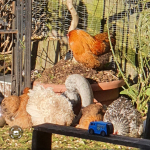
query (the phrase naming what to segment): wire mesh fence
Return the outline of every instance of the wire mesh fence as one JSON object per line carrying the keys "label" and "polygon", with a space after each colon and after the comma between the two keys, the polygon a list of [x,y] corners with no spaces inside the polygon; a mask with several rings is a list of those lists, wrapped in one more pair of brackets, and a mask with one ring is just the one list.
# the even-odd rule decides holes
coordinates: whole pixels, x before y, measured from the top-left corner
{"label": "wire mesh fence", "polygon": [[[136,48],[136,40],[135,36],[138,21],[140,17],[140,14],[144,12],[148,12],[149,5],[148,1],[131,0],[133,1],[125,0],[106,0],[108,1],[102,0],[73,0],[74,6],[78,14],[79,18],[78,28],[87,31],[89,34],[94,35],[101,32],[107,31],[107,27],[106,22],[109,21],[109,30],[112,32],[116,32],[117,41],[116,48],[117,50],[126,49],[132,47]],[[72,17],[68,9],[67,10],[66,0],[32,0],[32,40],[41,39],[49,36],[54,39],[54,38],[58,39],[65,36],[68,32]],[[12,0],[1,0],[0,4],[1,8],[0,28],[12,28],[13,23],[12,23],[14,16],[14,11],[13,7]],[[5,39],[1,37],[1,45],[0,50],[4,52],[4,49],[10,50],[12,44],[11,39],[11,35],[10,37],[6,36]],[[25,22],[23,25],[25,26]],[[26,8],[21,7],[24,9]],[[3,44],[2,42],[3,39]],[[123,52],[118,52],[121,53]]]}
{"label": "wire mesh fence", "polygon": [[[90,34],[93,35],[97,34],[101,32],[107,32],[108,30],[111,32],[115,32],[117,41],[115,48],[115,52],[118,56],[118,58],[123,70],[128,73],[135,67],[131,63],[136,64],[136,56],[135,54],[138,48],[138,39],[140,35],[143,43],[146,43],[142,40],[146,40],[143,37],[147,36],[149,39],[148,33],[146,33],[149,23],[148,19],[149,15],[149,0],[119,0],[121,1],[115,0],[76,0],[72,0],[79,17],[79,22],[77,28],[82,29],[86,31]],[[47,28],[49,32],[48,36],[52,37],[54,39],[60,39],[65,36],[68,32],[72,17],[68,9],[67,10],[66,0],[48,0],[46,9],[47,15]],[[146,25],[142,27],[142,34],[138,35],[138,27],[141,26],[140,22],[143,24],[144,21]],[[136,72],[132,70],[132,76],[136,76]],[[65,52],[61,54],[63,55],[65,53]],[[149,45],[147,50],[148,52]]]}
{"label": "wire mesh fence", "polygon": [[150,24],[149,17],[150,9],[150,4],[149,0],[139,0],[141,1],[135,0],[130,1],[126,0],[118,1],[114,0],[110,0],[105,2],[105,17],[108,22],[108,24],[104,26],[104,28],[105,32],[108,28],[111,31],[115,31],[116,33],[116,41],[115,52],[118,57],[118,61],[120,62],[120,66],[122,66],[122,70],[133,79],[137,76],[137,66],[139,61],[138,58],[139,52],[138,54],[139,49],[142,50],[144,55],[147,56],[149,55],[149,43],[146,41],[149,40],[149,32],[148,34],[149,26],[149,22]]}
{"label": "wire mesh fence", "polygon": [[46,14],[47,10],[46,11],[47,7],[47,0],[33,0],[32,3],[32,39],[39,39],[45,36],[46,36],[48,28],[47,27],[47,23],[46,25],[47,19],[47,12]]}
{"label": "wire mesh fence", "polygon": [[[103,16],[103,0],[95,1],[97,0],[91,0],[93,1],[87,0],[74,0],[73,3],[76,10],[78,14],[79,18],[78,28],[88,31],[89,33],[94,35],[95,34],[100,32],[101,26],[101,20]],[[67,8],[66,1],[64,0],[52,0],[48,1],[48,11],[50,15],[50,16],[48,19],[49,23],[48,26],[51,31],[53,29],[57,31],[58,35],[63,36],[61,35],[65,36],[68,32],[69,27],[72,19],[71,15],[68,9]]]}
{"label": "wire mesh fence", "polygon": [[12,33],[7,31],[11,29],[12,29],[14,17],[14,8],[13,6],[14,4],[12,0],[1,0],[0,3],[0,33],[1,31],[0,38],[0,51],[1,65],[4,64],[4,65],[0,67],[0,72],[5,74],[9,72],[10,72],[11,62],[11,58],[9,54],[11,54],[14,47],[14,43],[13,45],[14,39],[14,34],[16,33],[15,31]]}
{"label": "wire mesh fence", "polygon": [[[150,4],[149,0],[97,0],[73,0],[73,4],[78,14],[79,18],[79,22],[77,28],[82,29],[93,35],[97,34],[101,32],[107,32],[108,30],[116,33],[116,41],[115,52],[118,56],[118,59],[122,68],[125,72],[129,72],[134,74],[131,76],[136,76],[136,71],[133,71],[136,63],[137,59],[136,53],[138,53],[139,44],[147,56],[149,55],[149,24]],[[34,40],[44,40],[46,37],[50,40],[55,40],[64,41],[60,43],[61,57],[69,50],[67,36],[68,31],[72,18],[71,14],[67,7],[66,0],[32,0],[31,39]],[[25,29],[29,27],[26,21],[26,17],[28,10],[26,6],[26,0],[23,0],[19,8],[19,2],[14,5],[16,1],[8,0],[0,0],[0,32],[1,30],[0,39],[0,55],[3,59],[7,54],[11,54],[15,45],[16,39],[19,38],[21,47],[19,46],[17,47],[23,50],[23,47],[27,48],[23,43],[25,40]],[[22,22],[17,25],[21,33],[16,37],[16,31],[9,33],[9,29],[15,29],[18,22],[14,19],[20,17],[21,17]],[[11,61],[10,59],[8,66],[1,71],[10,73]],[[15,7],[17,6],[19,14],[15,13]],[[21,65],[20,69],[22,70],[24,66]],[[7,31],[7,33],[4,33],[4,30]],[[20,59],[21,62],[24,59]]]}
{"label": "wire mesh fence", "polygon": [[[19,95],[24,87],[28,85],[30,87],[31,82],[30,79],[30,64],[31,42],[30,37],[31,39],[30,32],[30,23],[31,23],[29,14],[31,14],[30,11],[30,3],[26,0],[21,1],[17,0],[16,1],[12,0],[1,0],[0,3],[0,56],[0,75],[4,77],[0,79],[0,81],[4,83],[4,88],[0,90],[5,94],[7,89],[7,85],[6,84],[8,81],[11,82],[11,88],[9,85],[9,93]],[[23,78],[22,73],[23,69],[24,70],[26,77]]]}
{"label": "wire mesh fence", "polygon": [[[53,30],[52,34],[49,36],[55,36],[57,37],[66,36],[67,33],[72,19],[71,15],[68,9],[67,10],[66,0],[34,0],[32,3],[32,29],[35,34],[35,29],[47,31],[47,30],[51,31]],[[76,10],[79,16],[79,21],[78,28],[83,29],[94,35],[95,34],[100,32],[101,28],[101,20],[103,17],[103,0],[98,0],[100,1],[95,0],[89,1],[91,0],[73,0],[73,3]],[[47,35],[44,33],[43,33],[43,34]]]}

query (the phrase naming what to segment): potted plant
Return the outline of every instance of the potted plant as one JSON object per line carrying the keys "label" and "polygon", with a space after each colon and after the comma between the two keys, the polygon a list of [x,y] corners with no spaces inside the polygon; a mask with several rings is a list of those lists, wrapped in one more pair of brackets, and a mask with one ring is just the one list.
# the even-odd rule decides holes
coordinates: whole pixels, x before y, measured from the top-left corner
{"label": "potted plant", "polygon": [[[92,89],[94,97],[97,101],[103,104],[108,105],[114,100],[116,100],[119,96],[119,88],[123,86],[125,84],[124,80],[120,79],[122,80],[111,81],[109,82],[97,83],[91,84]],[[65,84],[55,84],[47,83],[43,83],[39,81],[34,81],[33,86],[37,86],[35,85],[39,84],[43,85],[46,89],[48,87],[52,87],[52,88],[54,92],[60,94],[67,90],[66,89]]]}
{"label": "potted plant", "polygon": [[125,83],[124,80],[119,78],[115,72],[111,70],[103,70],[98,72],[92,69],[88,69],[80,64],[79,63],[75,63],[69,60],[67,61],[61,59],[58,63],[53,66],[53,67],[45,69],[40,78],[39,78],[33,82],[33,86],[40,84],[44,86],[45,88],[50,87],[52,87],[54,92],[60,94],[66,91],[65,82],[68,76],[72,74],[79,74],[86,78],[89,82],[91,86],[93,93],[94,97],[97,101],[107,105],[111,103],[111,102],[119,97],[119,88],[126,84]]}

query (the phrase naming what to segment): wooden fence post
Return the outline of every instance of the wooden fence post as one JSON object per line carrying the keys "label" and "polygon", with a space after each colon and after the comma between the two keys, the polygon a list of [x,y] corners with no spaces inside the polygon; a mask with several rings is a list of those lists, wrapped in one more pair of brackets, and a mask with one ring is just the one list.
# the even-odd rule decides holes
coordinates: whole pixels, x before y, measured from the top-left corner
{"label": "wooden fence post", "polygon": [[52,142],[52,134],[49,133],[36,130],[33,130],[32,141],[32,150],[51,150]]}

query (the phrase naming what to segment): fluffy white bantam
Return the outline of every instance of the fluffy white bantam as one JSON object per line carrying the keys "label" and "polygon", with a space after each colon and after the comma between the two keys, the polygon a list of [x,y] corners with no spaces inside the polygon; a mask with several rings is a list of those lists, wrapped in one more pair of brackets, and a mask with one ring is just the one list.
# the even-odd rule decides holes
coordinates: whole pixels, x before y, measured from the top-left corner
{"label": "fluffy white bantam", "polygon": [[73,111],[71,102],[65,97],[61,95],[59,95],[53,92],[52,88],[49,88],[51,87],[45,89],[43,86],[39,85],[35,86],[34,85],[33,89],[29,90],[29,94],[28,92],[29,98],[26,109],[27,111],[31,116],[32,121],[33,125],[37,125],[45,123],[52,123],[61,125],[65,125],[69,126],[72,122],[75,116]]}

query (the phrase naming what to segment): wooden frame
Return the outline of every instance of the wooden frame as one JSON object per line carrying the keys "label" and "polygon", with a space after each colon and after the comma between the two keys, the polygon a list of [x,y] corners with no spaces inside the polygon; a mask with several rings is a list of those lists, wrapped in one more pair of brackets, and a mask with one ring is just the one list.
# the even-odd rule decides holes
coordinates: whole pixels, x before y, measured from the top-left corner
{"label": "wooden frame", "polygon": [[132,147],[134,147],[146,150],[146,149],[150,149],[150,140],[146,139],[136,138],[122,136],[116,135],[111,135],[107,137],[103,137],[99,135],[90,135],[87,130],[77,128],[69,126],[56,125],[56,124],[45,123],[37,126],[34,126],[34,129],[32,137],[32,150],[44,149],[45,150],[51,150],[52,142],[52,138],[51,138],[53,133],[55,134],[59,134],[63,135],[76,137],[80,138],[87,139],[104,142],[110,143],[127,146]]}

